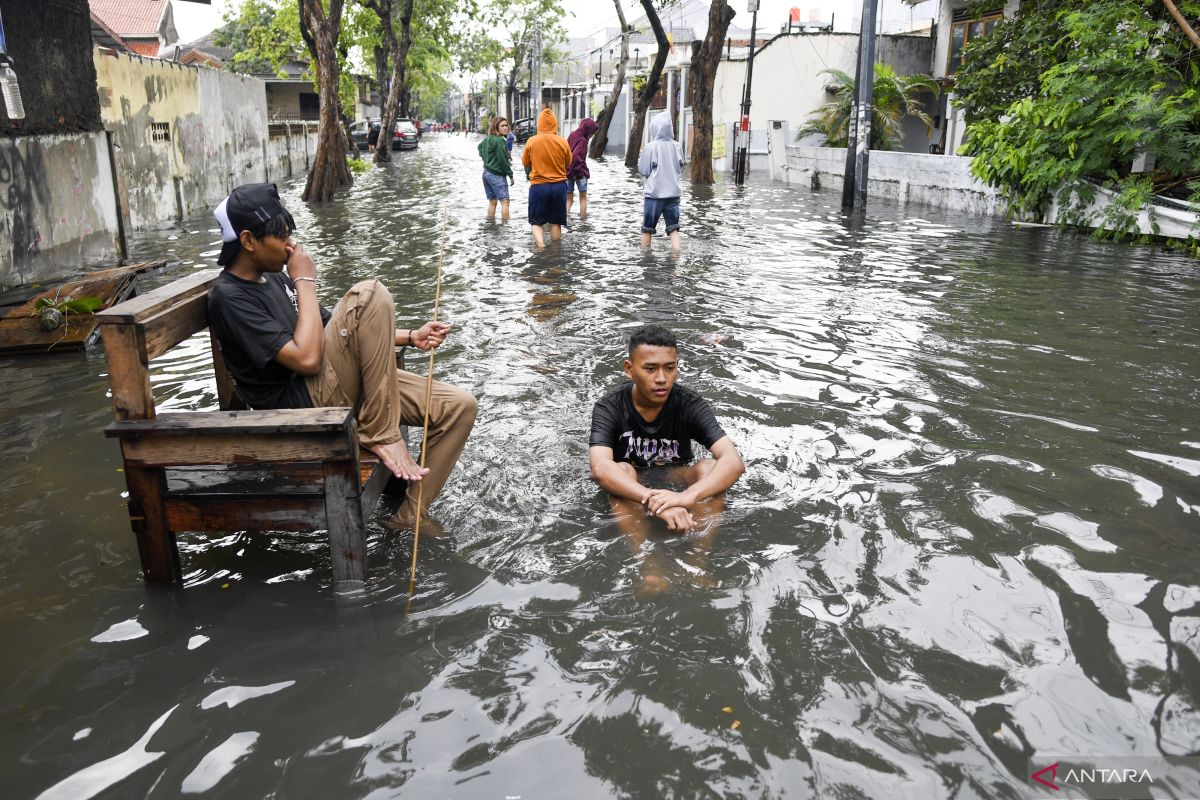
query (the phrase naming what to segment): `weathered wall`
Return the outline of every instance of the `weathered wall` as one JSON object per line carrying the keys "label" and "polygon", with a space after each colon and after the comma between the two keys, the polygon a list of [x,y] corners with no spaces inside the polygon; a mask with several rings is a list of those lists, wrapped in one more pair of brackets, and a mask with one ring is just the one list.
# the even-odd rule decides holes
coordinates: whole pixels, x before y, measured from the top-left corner
{"label": "weathered wall", "polygon": [[[868,189],[869,196],[896,200],[902,203],[916,203],[980,215],[1002,215],[1005,207],[994,189],[981,183],[970,174],[970,159],[958,156],[892,152],[871,150]],[[782,123],[770,129],[770,175],[785,182],[840,188],[844,174],[846,149],[787,145],[790,135],[788,125]]]}
{"label": "weathered wall", "polygon": [[75,273],[88,266],[114,262],[119,252],[119,222],[108,146],[104,132],[0,139],[0,239],[0,289]]}
{"label": "weathered wall", "polygon": [[26,136],[102,130],[95,90],[95,72],[91,56],[91,31],[87,0],[0,0],[9,54],[13,57],[26,115],[22,120],[10,120],[6,108],[0,119],[0,134],[11,136]]}
{"label": "weathered wall", "polygon": [[293,176],[307,173],[316,150],[318,123],[314,122],[302,123],[272,123],[269,127],[267,181],[276,182]]}
{"label": "weathered wall", "polygon": [[233,187],[241,183],[264,180],[269,169],[264,84],[255,79],[206,68],[113,53],[97,48],[94,55],[103,124],[113,132],[122,182],[122,200],[132,229],[157,225],[214,205]]}

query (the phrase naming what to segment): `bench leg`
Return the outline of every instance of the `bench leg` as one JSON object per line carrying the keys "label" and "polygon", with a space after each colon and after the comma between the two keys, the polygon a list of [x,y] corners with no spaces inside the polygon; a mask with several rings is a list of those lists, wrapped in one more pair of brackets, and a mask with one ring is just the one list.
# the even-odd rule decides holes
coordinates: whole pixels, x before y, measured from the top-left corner
{"label": "bench leg", "polygon": [[178,583],[183,581],[175,535],[168,527],[165,504],[167,489],[165,470],[161,468],[149,468],[129,466],[128,462],[124,468],[129,493],[128,506],[132,530],[136,536],[144,579],[149,582],[166,583]]}
{"label": "bench leg", "polygon": [[366,559],[365,528],[360,496],[359,473],[357,463],[353,461],[324,462],[325,509],[332,557],[335,592],[345,594],[362,591],[365,584],[365,563]]}

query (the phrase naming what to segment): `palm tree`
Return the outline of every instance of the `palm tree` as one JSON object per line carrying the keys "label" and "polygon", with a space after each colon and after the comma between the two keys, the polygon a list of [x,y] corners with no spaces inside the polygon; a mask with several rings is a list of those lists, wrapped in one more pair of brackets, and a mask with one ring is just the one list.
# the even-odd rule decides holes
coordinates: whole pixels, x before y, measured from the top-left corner
{"label": "palm tree", "polygon": [[[916,97],[920,92],[927,91],[935,94],[939,91],[936,81],[928,75],[918,74],[899,76],[890,65],[877,62],[874,66],[874,94],[871,133],[871,150],[897,150],[903,145],[904,137],[902,125],[905,116],[916,118],[926,126],[928,133],[932,133],[932,121]],[[853,101],[855,81],[851,75],[839,69],[826,69],[821,72],[832,79],[827,91],[833,94],[835,99],[812,112],[808,121],[797,133],[797,140],[811,134],[822,134],[826,140],[824,145],[830,147],[846,147],[848,140],[848,129]]]}

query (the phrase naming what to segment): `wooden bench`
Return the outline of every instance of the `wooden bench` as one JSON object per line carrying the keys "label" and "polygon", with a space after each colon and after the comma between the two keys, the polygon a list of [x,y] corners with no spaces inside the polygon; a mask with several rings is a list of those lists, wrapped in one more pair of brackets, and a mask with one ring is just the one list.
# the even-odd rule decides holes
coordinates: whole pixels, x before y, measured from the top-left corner
{"label": "wooden bench", "polygon": [[343,407],[247,411],[222,360],[216,337],[209,333],[220,411],[156,414],[150,379],[149,362],[208,326],[207,291],[221,271],[206,269],[97,313],[108,367],[116,421],[107,426],[105,434],[120,441],[129,496],[128,509],[146,581],[179,583],[182,575],[175,534],[186,531],[297,531],[325,529],[329,532],[335,587],[340,592],[360,590],[365,580],[365,520],[388,485],[392,474],[368,451],[360,452],[353,409]]}

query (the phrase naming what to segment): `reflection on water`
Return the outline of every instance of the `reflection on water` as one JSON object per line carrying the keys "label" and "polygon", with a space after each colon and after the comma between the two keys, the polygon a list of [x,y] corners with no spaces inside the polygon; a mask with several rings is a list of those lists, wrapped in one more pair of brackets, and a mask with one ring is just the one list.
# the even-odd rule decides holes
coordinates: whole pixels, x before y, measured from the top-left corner
{"label": "reflection on water", "polygon": [[[330,568],[324,534],[181,536],[186,592],[143,587],[123,502],[119,452],[99,432],[112,416],[102,355],[5,360],[0,455],[7,475],[0,622],[11,655],[2,662],[6,795],[43,798],[130,797],[666,796],[1026,797],[1027,756],[1191,755],[1200,751],[1200,572],[1194,539],[1200,527],[1199,282],[1194,262],[1164,253],[876,202],[865,222],[842,218],[836,196],[768,183],[692,190],[684,200],[684,252],[638,248],[639,186],[618,163],[596,165],[588,215],[545,251],[532,254],[520,190],[508,225],[485,221],[473,140],[434,137],[321,208],[300,204],[296,182],[283,190],[321,270],[320,292],[329,305],[354,281],[379,274],[393,288],[401,321],[422,321],[433,306],[440,206],[451,207],[441,309],[456,331],[438,356],[438,375],[480,397],[480,421],[435,513],[453,537],[422,542],[417,598],[405,617],[410,540],[371,520],[369,592],[360,604],[338,605],[329,593]],[[673,326],[683,343],[681,379],[710,399],[748,464],[701,565],[694,541],[652,536],[644,553],[676,581],[652,600],[634,594],[641,567],[585,470],[591,403],[620,378],[624,334],[647,320]],[[215,408],[206,341],[199,336],[154,364],[154,390],[163,409]],[[134,255],[176,258],[160,282],[210,264],[219,235],[205,214],[139,238]],[[1177,796],[1200,795],[1200,780],[1185,771],[1172,788]]]}

